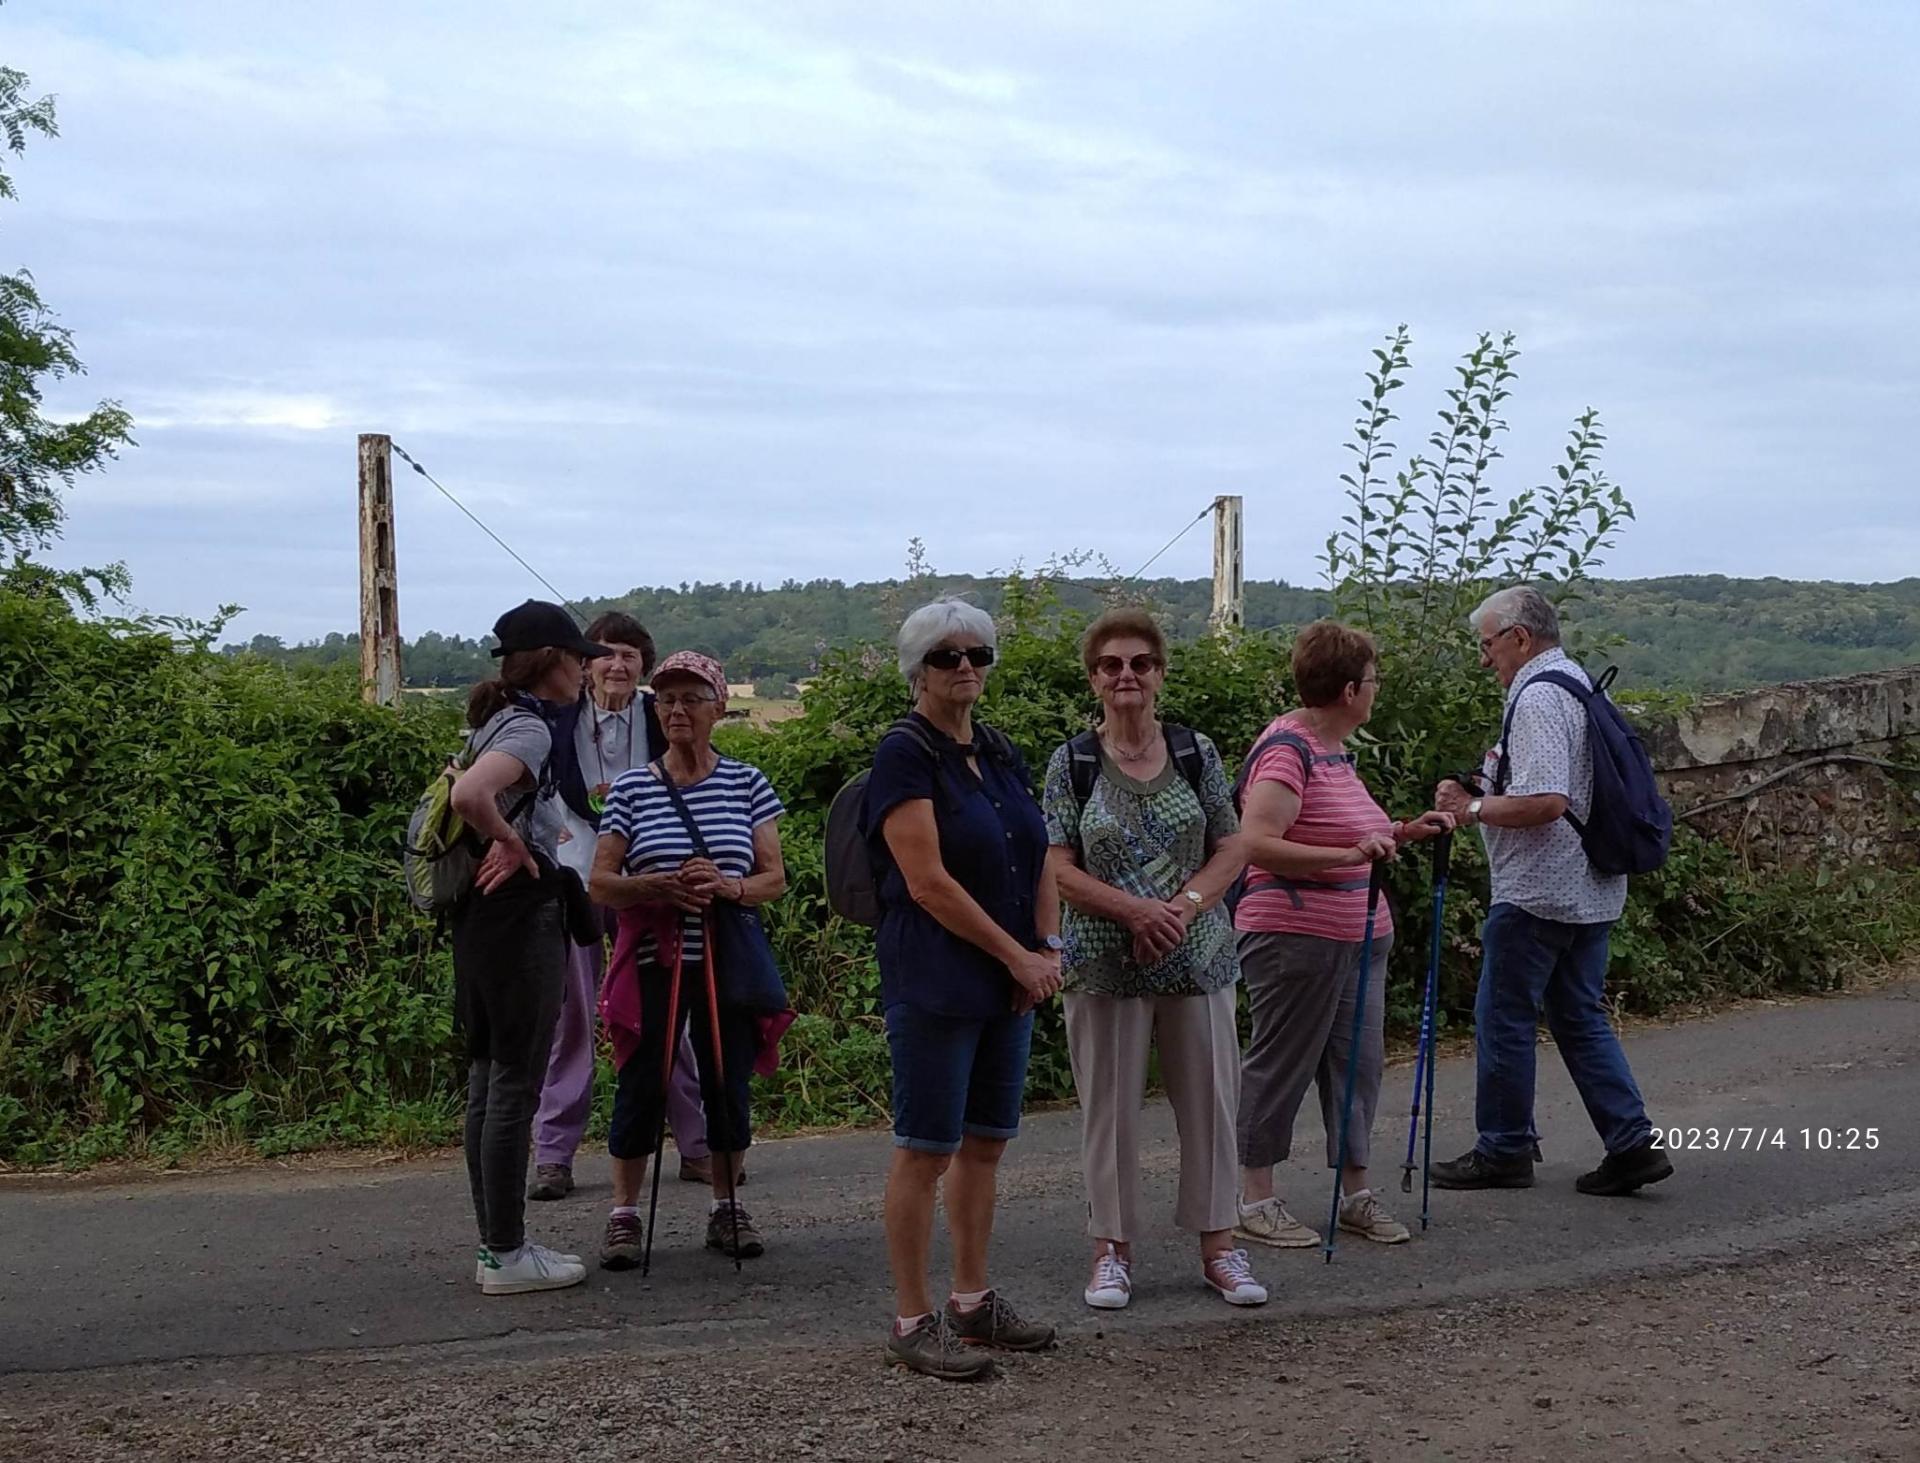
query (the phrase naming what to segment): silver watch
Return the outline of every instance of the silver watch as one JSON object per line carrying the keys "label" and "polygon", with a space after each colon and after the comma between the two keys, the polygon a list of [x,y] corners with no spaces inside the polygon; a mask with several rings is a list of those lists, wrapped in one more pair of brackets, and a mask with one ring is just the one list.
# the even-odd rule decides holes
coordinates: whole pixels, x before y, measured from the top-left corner
{"label": "silver watch", "polygon": [[1061,936],[1055,934],[1042,937],[1041,942],[1042,947],[1048,951],[1057,953],[1064,950],[1064,941]]}
{"label": "silver watch", "polygon": [[1483,798],[1473,798],[1466,807],[1471,822],[1478,823],[1480,820]]}

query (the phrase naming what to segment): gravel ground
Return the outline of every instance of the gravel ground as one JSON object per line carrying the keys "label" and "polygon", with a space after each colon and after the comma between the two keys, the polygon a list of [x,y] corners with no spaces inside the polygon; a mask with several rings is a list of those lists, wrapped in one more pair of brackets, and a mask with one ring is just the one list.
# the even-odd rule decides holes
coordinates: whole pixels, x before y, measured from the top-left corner
{"label": "gravel ground", "polygon": [[972,1386],[939,1383],[884,1368],[873,1345],[741,1345],[722,1335],[704,1349],[639,1349],[611,1336],[445,1348],[291,1361],[166,1366],[16,1378],[0,1384],[0,1458],[11,1460],[459,1460],[827,1460],[1092,1459],[1269,1460],[1685,1458],[1691,1460],[1920,1459],[1920,1238],[1895,1237],[1687,1275],[1362,1318],[1255,1327],[1222,1318],[1159,1333],[1077,1341],[1049,1354],[1008,1359],[998,1381]]}

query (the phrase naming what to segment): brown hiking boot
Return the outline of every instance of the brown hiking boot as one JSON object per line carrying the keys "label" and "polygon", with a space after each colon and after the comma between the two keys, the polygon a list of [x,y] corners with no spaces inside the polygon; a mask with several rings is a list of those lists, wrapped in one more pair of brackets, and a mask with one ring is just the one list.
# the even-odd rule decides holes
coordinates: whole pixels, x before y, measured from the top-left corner
{"label": "brown hiking boot", "polygon": [[537,1166],[535,1176],[527,1191],[527,1199],[535,1201],[551,1201],[565,1198],[574,1191],[574,1182],[570,1166],[557,1164],[542,1164]]}
{"label": "brown hiking boot", "polygon": [[1025,1320],[995,1291],[989,1291],[981,1305],[971,1310],[962,1311],[949,1300],[945,1309],[946,1322],[958,1338],[967,1343],[1012,1351],[1037,1351],[1051,1346],[1055,1338],[1055,1327]]}
{"label": "brown hiking boot", "polygon": [[942,1313],[928,1314],[911,1330],[903,1334],[891,1328],[884,1350],[889,1362],[907,1367],[924,1375],[946,1380],[965,1381],[982,1379],[991,1376],[996,1367],[990,1354],[964,1344],[951,1332]]}
{"label": "brown hiking boot", "polygon": [[707,1229],[706,1245],[730,1257],[741,1258],[756,1258],[764,1253],[764,1243],[746,1210],[737,1203],[730,1206],[724,1202],[710,1213]]}
{"label": "brown hiking boot", "polygon": [[614,1215],[609,1218],[603,1241],[600,1259],[601,1267],[610,1270],[623,1270],[637,1267],[642,1263],[644,1234],[642,1222],[637,1215]]}

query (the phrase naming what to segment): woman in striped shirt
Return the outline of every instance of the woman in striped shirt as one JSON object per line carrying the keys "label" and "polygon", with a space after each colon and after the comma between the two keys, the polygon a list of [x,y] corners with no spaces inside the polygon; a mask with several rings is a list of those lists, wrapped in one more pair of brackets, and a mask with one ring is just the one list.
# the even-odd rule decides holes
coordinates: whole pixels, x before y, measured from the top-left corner
{"label": "woman in striped shirt", "polygon": [[[755,908],[781,896],[787,885],[776,822],[785,810],[763,772],[716,752],[710,738],[725,709],[728,684],[721,666],[707,656],[682,651],[666,657],[654,674],[655,703],[668,746],[660,761],[621,774],[608,791],[590,887],[594,900],[626,913],[603,1005],[615,1046],[618,1078],[609,1136],[615,1194],[600,1261],[608,1270],[640,1264],[644,1234],[638,1208],[650,1152],[656,1145],[664,1113],[666,1054],[680,1033],[667,1031],[671,965],[680,967],[678,1023],[691,1017],[713,1172],[707,1244],[733,1256],[754,1257],[763,1253],[763,1241],[735,1196],[744,1153],[751,1140],[748,1085],[765,1037],[764,1013],[721,1005],[716,1019],[724,1083],[713,1059],[715,1014],[708,1008],[705,972],[706,913],[720,900]],[[614,1019],[618,980],[638,984],[632,1026]],[[687,818],[697,827],[706,854],[699,854]]]}
{"label": "woman in striped shirt", "polygon": [[1370,636],[1330,620],[1303,628],[1292,651],[1292,671],[1302,706],[1277,718],[1257,739],[1246,775],[1242,831],[1250,868],[1235,922],[1254,1027],[1243,1065],[1239,1126],[1242,1193],[1236,1235],[1280,1248],[1316,1246],[1321,1236],[1291,1215],[1274,1191],[1273,1166],[1289,1156],[1294,1122],[1308,1086],[1317,1080],[1326,1130],[1329,1168],[1339,1164],[1339,1112],[1349,1061],[1358,1062],[1338,1225],[1382,1244],[1406,1241],[1409,1232],[1380,1207],[1368,1185],[1369,1140],[1382,1076],[1385,964],[1393,933],[1390,910],[1378,910],[1360,1052],[1350,1051],[1371,863],[1394,857],[1400,845],[1434,836],[1453,826],[1449,815],[1430,812],[1404,824],[1392,821],[1367,791],[1344,744],[1371,716],[1378,688],[1378,657]]}

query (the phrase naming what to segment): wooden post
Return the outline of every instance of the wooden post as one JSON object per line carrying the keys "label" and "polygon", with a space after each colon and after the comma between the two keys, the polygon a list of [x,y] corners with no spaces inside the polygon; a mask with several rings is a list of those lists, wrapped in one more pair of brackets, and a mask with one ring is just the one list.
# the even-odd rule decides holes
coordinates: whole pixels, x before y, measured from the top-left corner
{"label": "wooden post", "polygon": [[360,434],[358,444],[361,677],[364,700],[384,705],[397,705],[402,691],[401,643],[397,619],[397,574],[395,556],[391,439],[385,434]]}
{"label": "wooden post", "polygon": [[1242,523],[1243,498],[1237,495],[1216,497],[1213,507],[1214,516],[1213,575],[1211,626],[1216,631],[1229,627],[1241,627],[1244,623],[1243,533]]}

